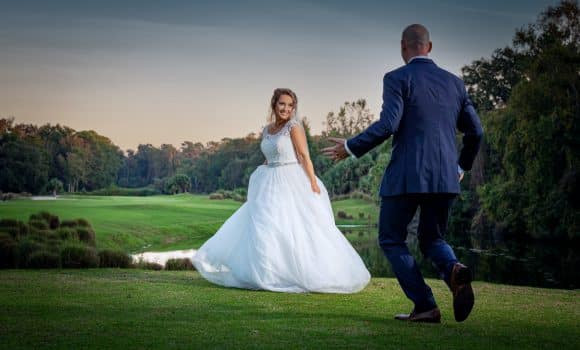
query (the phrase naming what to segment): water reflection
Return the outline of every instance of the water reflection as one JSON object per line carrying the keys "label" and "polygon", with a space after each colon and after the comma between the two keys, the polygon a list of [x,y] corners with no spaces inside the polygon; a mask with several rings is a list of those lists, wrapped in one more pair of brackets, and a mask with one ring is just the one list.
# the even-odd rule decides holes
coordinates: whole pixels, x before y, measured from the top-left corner
{"label": "water reflection", "polygon": [[[526,246],[477,240],[470,238],[459,239],[451,237],[449,242],[453,247],[459,260],[473,269],[476,280],[507,284],[543,287],[572,289],[580,287],[580,256],[574,252],[579,248],[571,245],[560,245],[541,243],[534,243]],[[377,243],[377,227],[340,227],[341,231],[346,235],[360,255],[369,270],[374,277],[394,277],[391,267]],[[425,277],[438,278],[438,273],[429,261],[424,258],[420,252],[414,228],[410,227],[410,233],[408,237],[408,245],[411,252],[418,262]]]}

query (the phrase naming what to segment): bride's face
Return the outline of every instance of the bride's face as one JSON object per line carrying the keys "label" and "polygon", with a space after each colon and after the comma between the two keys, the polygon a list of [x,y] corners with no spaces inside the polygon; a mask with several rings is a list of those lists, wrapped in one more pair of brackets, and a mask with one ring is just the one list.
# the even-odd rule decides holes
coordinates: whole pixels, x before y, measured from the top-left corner
{"label": "bride's face", "polygon": [[295,107],[294,102],[291,96],[287,95],[281,95],[276,103],[274,111],[278,119],[288,120],[291,117]]}

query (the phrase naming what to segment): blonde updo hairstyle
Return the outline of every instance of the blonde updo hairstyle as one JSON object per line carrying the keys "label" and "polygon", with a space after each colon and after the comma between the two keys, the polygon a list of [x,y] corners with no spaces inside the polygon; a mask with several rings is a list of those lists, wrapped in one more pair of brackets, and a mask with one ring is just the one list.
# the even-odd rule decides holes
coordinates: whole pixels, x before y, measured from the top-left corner
{"label": "blonde updo hairstyle", "polygon": [[291,119],[296,117],[297,113],[298,101],[296,94],[290,89],[286,88],[276,88],[273,93],[270,104],[270,111],[269,115],[268,122],[275,122],[275,107],[279,100],[282,95],[290,96],[293,100],[294,106],[293,114],[291,117]]}

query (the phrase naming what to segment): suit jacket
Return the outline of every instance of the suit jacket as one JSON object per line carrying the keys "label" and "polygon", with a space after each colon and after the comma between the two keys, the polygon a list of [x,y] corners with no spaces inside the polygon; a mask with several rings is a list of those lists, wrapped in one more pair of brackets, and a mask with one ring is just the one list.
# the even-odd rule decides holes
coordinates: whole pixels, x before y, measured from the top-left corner
{"label": "suit jacket", "polygon": [[[347,141],[348,148],[356,157],[360,157],[393,135],[393,144],[391,160],[384,174],[379,192],[380,196],[392,196],[415,193],[459,193],[458,165],[464,170],[470,170],[481,143],[483,132],[479,118],[467,94],[463,81],[456,76],[440,68],[429,58],[415,58],[406,65],[386,74],[383,80],[383,102],[379,120],[370,125],[365,131]],[[458,157],[456,142],[456,129],[463,133],[463,147]]]}

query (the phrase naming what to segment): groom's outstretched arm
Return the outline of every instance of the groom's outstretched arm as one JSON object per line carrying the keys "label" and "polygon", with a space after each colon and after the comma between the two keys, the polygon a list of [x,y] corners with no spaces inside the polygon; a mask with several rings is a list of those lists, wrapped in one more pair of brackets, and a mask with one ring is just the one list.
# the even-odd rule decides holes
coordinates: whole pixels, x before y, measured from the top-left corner
{"label": "groom's outstretched arm", "polygon": [[389,138],[398,128],[403,112],[403,94],[401,82],[396,80],[388,73],[384,76],[383,83],[383,102],[379,120],[371,124],[368,128],[358,135],[346,141],[345,148],[356,157],[360,157]]}

